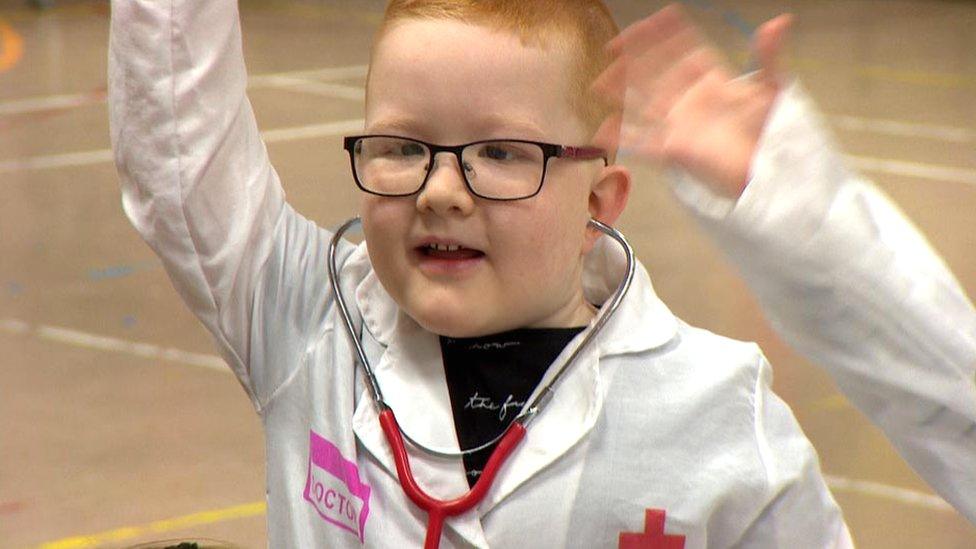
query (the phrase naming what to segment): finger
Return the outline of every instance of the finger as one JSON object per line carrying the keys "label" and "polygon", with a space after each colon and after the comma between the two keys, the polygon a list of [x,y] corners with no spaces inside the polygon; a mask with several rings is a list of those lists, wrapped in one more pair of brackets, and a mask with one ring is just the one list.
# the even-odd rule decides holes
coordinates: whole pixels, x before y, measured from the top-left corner
{"label": "finger", "polygon": [[682,9],[677,4],[670,4],[652,15],[627,27],[616,37],[607,44],[607,51],[612,55],[616,56],[628,52],[642,51],[653,47],[688,25]]}
{"label": "finger", "polygon": [[595,146],[609,152],[616,151],[620,145],[621,138],[622,116],[618,113],[614,113],[605,118],[596,131],[590,142]]}
{"label": "finger", "polygon": [[629,67],[628,74],[628,85],[646,89],[654,84],[665,72],[678,63],[691,52],[703,45],[703,40],[694,28],[687,27],[652,48],[645,50],[635,57]]}
{"label": "finger", "polygon": [[693,86],[701,80],[704,76],[712,71],[720,68],[718,58],[710,48],[698,48],[689,54],[660,78],[657,86],[647,107],[642,114],[646,119],[659,120],[666,118],[673,106],[683,98]]}
{"label": "finger", "polygon": [[595,78],[590,87],[591,92],[598,96],[604,98],[612,104],[619,107],[623,104],[628,82],[628,72],[634,61],[627,56],[620,56],[613,61],[608,67]]}
{"label": "finger", "polygon": [[619,153],[622,156],[655,162],[661,162],[664,139],[663,128],[659,125],[624,123],[620,130]]}
{"label": "finger", "polygon": [[779,86],[784,73],[783,66],[783,58],[785,54],[785,46],[789,32],[794,20],[793,16],[789,14],[783,14],[763,24],[755,33],[753,49],[760,65],[760,77],[768,83]]}
{"label": "finger", "polygon": [[680,167],[707,184],[714,190],[730,197],[739,197],[746,183],[755,142],[747,139],[718,139],[719,134],[714,132],[713,119],[707,109],[702,109],[702,105],[715,105],[727,92],[725,88],[731,75],[717,68],[705,75],[688,90],[686,100],[672,112],[672,117],[682,122],[674,122],[661,147],[661,159],[665,164]]}

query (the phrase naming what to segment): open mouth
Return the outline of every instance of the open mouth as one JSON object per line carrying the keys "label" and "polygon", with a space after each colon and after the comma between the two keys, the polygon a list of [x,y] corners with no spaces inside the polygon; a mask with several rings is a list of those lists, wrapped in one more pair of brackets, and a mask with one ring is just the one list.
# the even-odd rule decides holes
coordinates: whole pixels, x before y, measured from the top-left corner
{"label": "open mouth", "polygon": [[482,251],[475,249],[467,248],[459,245],[430,243],[417,248],[422,257],[445,260],[464,260],[480,258],[485,255]]}

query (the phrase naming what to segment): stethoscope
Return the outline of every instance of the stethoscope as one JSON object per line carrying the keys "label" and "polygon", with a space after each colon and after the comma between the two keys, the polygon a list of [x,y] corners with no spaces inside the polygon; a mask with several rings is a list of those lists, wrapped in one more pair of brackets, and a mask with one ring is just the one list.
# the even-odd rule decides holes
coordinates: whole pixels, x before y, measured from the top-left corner
{"label": "stethoscope", "polygon": [[[582,341],[531,401],[527,403],[502,434],[490,441],[477,447],[456,451],[443,451],[427,447],[411,437],[401,429],[390,406],[386,403],[376,377],[356,332],[349,310],[340,290],[339,271],[336,261],[336,252],[342,236],[354,226],[362,224],[359,217],[354,217],[340,226],[332,237],[328,252],[328,269],[333,292],[349,338],[354,346],[367,381],[367,389],[377,408],[380,424],[392,451],[399,481],[406,495],[420,508],[428,513],[428,523],[424,549],[435,549],[439,546],[444,520],[470,510],[484,498],[503,464],[525,436],[527,426],[543,409],[551,399],[556,385],[575,360],[601,330],[616,311],[630,287],[635,273],[635,262],[633,250],[622,234],[615,229],[596,220],[589,220],[589,225],[612,238],[624,249],[626,257],[626,274],[615,292],[599,311],[591,326],[586,332]],[[463,496],[445,501],[433,498],[420,487],[412,474],[404,439],[408,440],[412,445],[430,455],[446,458],[457,458],[477,452],[497,444],[475,485]]]}

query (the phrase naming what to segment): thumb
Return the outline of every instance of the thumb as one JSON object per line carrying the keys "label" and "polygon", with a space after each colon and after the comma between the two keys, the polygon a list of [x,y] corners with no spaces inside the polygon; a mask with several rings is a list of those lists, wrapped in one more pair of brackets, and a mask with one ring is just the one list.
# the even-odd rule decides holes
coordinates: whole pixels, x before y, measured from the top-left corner
{"label": "thumb", "polygon": [[621,115],[617,113],[613,113],[605,118],[600,125],[591,139],[591,143],[596,146],[605,150],[613,157],[616,155],[620,142],[620,137],[622,121]]}
{"label": "thumb", "polygon": [[759,63],[760,73],[760,78],[777,87],[781,84],[783,75],[783,59],[785,55],[785,46],[789,32],[794,20],[792,14],[783,14],[764,23],[756,32],[753,39],[753,46],[754,54]]}

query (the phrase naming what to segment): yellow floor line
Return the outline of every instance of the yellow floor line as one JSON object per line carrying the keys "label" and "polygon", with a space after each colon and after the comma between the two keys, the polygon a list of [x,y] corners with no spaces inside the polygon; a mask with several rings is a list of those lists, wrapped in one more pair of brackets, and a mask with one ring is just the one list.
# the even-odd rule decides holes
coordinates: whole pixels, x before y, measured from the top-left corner
{"label": "yellow floor line", "polygon": [[819,58],[799,57],[793,57],[790,64],[799,71],[821,71],[828,67],[835,70],[849,70],[861,77],[873,80],[917,85],[929,87],[950,88],[961,88],[976,87],[976,74],[961,72],[944,72],[895,68],[888,66],[875,64],[869,65],[847,65],[832,63]]}
{"label": "yellow floor line", "polygon": [[130,541],[141,537],[183,530],[198,526],[262,515],[266,512],[266,502],[260,501],[225,508],[207,511],[160,520],[142,525],[121,527],[111,530],[93,534],[65,538],[41,544],[37,549],[80,549],[97,547],[104,544],[109,543]]}
{"label": "yellow floor line", "polygon": [[[891,66],[876,64],[862,65],[844,64],[820,58],[801,56],[788,56],[786,66],[794,72],[822,75],[828,69],[836,72],[832,73],[835,78],[848,71],[864,79],[939,88],[969,88],[976,87],[976,74],[968,72],[945,72],[896,68]],[[741,67],[748,66],[753,70],[754,60],[752,51],[740,49],[729,53],[730,58]]]}

